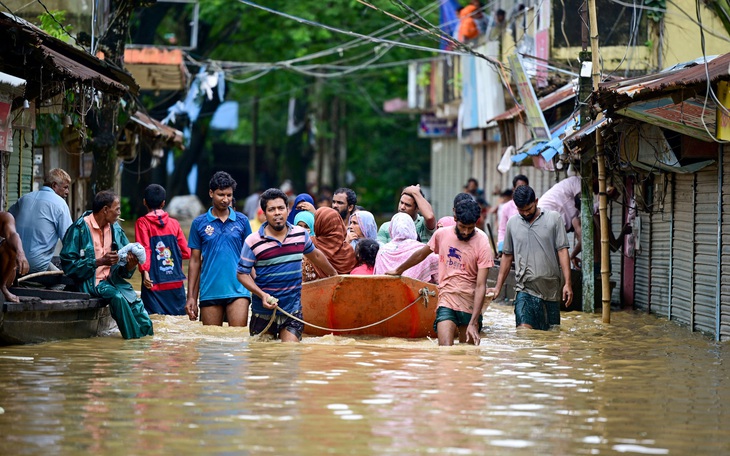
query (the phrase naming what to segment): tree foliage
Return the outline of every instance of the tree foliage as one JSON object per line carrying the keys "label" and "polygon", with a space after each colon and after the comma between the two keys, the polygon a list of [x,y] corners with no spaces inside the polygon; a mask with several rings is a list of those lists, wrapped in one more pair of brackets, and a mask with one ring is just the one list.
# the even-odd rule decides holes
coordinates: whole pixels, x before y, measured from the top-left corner
{"label": "tree foliage", "polygon": [[[396,97],[405,98],[407,94],[407,65],[358,71],[340,77],[320,78],[295,72],[282,63],[280,67],[259,78],[246,83],[238,83],[261,73],[261,68],[245,72],[224,65],[229,80],[227,99],[239,102],[240,128],[235,132],[215,133],[214,141],[247,144],[252,139],[251,110],[258,99],[258,148],[280,152],[278,156],[268,158],[279,182],[286,178],[302,183],[310,157],[308,137],[286,137],[289,98],[293,97],[306,105],[308,113],[317,117],[316,128],[319,139],[329,139],[340,133],[344,125],[348,155],[346,168],[355,178],[353,184],[363,205],[375,211],[393,211],[399,187],[417,182],[428,184],[430,155],[428,142],[417,139],[417,118],[411,115],[382,113],[383,101]],[[250,62],[271,63],[288,61],[353,41],[351,37],[275,15],[232,0],[203,0],[200,4],[201,34],[198,49],[191,52],[193,58],[202,61]],[[294,16],[362,34],[372,34],[396,21],[383,13],[369,8],[354,0],[319,2],[294,2],[282,0],[268,0],[259,4]],[[433,56],[429,53],[363,42],[361,46],[300,64],[327,64],[354,65],[373,58],[377,47],[383,54],[377,63],[393,62]],[[439,41],[398,23],[389,39],[437,48]],[[380,0],[373,3],[401,18],[409,15],[394,2]],[[421,0],[408,2],[416,11],[435,2]],[[337,116],[329,112],[339,99],[346,105]],[[428,13],[428,21],[437,22],[437,10]],[[310,71],[323,72],[320,66]]]}
{"label": "tree foliage", "polygon": [[63,41],[68,43],[70,40],[69,34],[73,28],[71,24],[62,25],[66,20],[66,11],[60,10],[49,10],[49,11],[38,16],[38,20],[40,23],[40,28],[50,35]]}

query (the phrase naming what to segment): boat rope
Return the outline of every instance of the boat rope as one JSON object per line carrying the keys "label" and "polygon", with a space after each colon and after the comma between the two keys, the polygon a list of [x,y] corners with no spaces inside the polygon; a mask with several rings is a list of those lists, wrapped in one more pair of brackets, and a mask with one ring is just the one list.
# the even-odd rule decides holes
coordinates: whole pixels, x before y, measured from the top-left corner
{"label": "boat rope", "polygon": [[277,306],[275,308],[267,326],[265,328],[260,334],[266,333],[275,319],[277,310],[279,311],[288,317],[313,328],[330,332],[343,332],[363,330],[382,324],[394,318],[414,305],[423,298],[425,301],[425,305],[428,306],[428,296],[435,296],[435,292],[431,292],[428,288],[425,287],[419,291],[419,296],[409,304],[392,315],[374,323],[359,327],[343,329],[331,328],[324,327],[312,324],[291,314]]}

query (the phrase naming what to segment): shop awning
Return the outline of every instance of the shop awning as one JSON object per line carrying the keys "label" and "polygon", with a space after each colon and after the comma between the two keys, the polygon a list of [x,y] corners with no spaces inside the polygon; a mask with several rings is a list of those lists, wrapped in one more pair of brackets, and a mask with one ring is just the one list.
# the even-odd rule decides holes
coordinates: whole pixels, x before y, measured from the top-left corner
{"label": "shop awning", "polygon": [[37,97],[49,98],[62,90],[65,83],[76,82],[91,85],[104,92],[118,94],[129,92],[136,93],[140,89],[130,74],[103,61],[83,50],[70,45],[48,34],[29,22],[5,12],[0,12],[0,41],[14,44],[0,48],[0,70],[9,74],[27,81],[26,97],[30,99]]}
{"label": "shop awning", "polygon": [[181,131],[163,124],[157,120],[140,111],[136,111],[130,118],[134,123],[141,127],[144,134],[155,139],[160,139],[169,144],[182,147],[183,143],[183,135]]}

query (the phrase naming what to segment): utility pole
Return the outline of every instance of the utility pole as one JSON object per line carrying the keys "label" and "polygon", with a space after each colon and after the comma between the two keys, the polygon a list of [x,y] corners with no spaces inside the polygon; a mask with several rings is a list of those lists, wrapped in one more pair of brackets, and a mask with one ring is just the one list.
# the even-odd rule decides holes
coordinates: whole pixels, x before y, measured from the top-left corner
{"label": "utility pole", "polygon": [[[593,151],[581,154],[581,176],[582,180],[581,203],[581,236],[582,250],[581,254],[582,270],[582,308],[584,312],[592,314],[595,310],[594,306],[595,298],[594,248],[593,201],[593,169],[592,165],[593,159]],[[580,110],[580,124],[581,128],[590,122],[590,102],[593,86],[591,77],[592,69],[592,53],[589,49],[588,10],[584,1],[579,11],[582,19],[582,50],[580,54],[581,69],[580,71],[578,101]]]}
{"label": "utility pole", "polygon": [[[607,213],[606,174],[604,147],[602,137],[598,129],[595,130],[596,156],[598,168],[599,198],[599,211],[601,234],[601,270],[602,292],[602,323],[610,323],[610,251],[608,231],[609,229]],[[600,81],[600,70],[598,58],[598,26],[595,0],[588,0],[590,25],[590,34],[593,68],[593,87],[594,93],[598,92]],[[596,121],[601,120],[599,115]]]}

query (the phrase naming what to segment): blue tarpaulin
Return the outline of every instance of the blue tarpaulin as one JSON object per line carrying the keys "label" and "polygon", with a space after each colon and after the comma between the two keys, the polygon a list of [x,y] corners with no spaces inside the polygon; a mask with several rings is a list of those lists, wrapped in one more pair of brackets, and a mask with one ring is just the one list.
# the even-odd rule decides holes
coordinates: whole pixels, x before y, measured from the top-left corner
{"label": "blue tarpaulin", "polygon": [[[462,7],[457,0],[441,0],[440,10],[440,17],[439,28],[446,34],[453,37],[455,31],[459,25],[459,21],[458,10]],[[450,45],[446,40],[442,39],[440,45],[440,49],[447,49]]]}
{"label": "blue tarpaulin", "polygon": [[219,105],[215,113],[214,114],[210,124],[210,128],[218,130],[237,130],[239,121],[238,114],[238,103],[234,101],[228,101]]}
{"label": "blue tarpaulin", "polygon": [[521,150],[524,151],[514,155],[511,158],[514,163],[521,162],[530,156],[534,156],[541,154],[544,159],[549,162],[556,155],[562,153],[563,149],[563,137],[567,129],[573,130],[575,123],[575,119],[571,118],[557,128],[551,131],[551,135],[552,139],[548,141],[542,141],[534,143],[525,150],[524,146]]}

